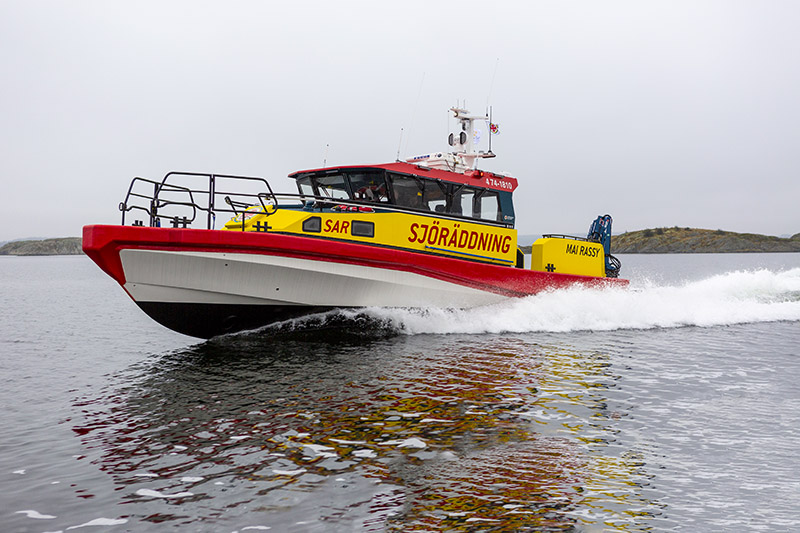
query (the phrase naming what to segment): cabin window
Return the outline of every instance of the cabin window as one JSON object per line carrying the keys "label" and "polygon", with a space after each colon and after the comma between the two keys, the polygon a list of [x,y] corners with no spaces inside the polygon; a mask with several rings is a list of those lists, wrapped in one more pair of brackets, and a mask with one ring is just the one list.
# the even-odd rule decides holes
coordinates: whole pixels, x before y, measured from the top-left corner
{"label": "cabin window", "polygon": [[499,206],[498,193],[495,191],[490,191],[486,190],[476,198],[474,217],[485,220],[498,221],[502,221],[502,214]]}
{"label": "cabin window", "polygon": [[303,221],[302,228],[304,232],[313,232],[317,233],[321,232],[321,217],[316,216],[314,217],[310,217]]}
{"label": "cabin window", "polygon": [[423,180],[423,207],[436,212],[443,213],[446,207],[447,201],[446,189],[440,182],[428,180]]}
{"label": "cabin window", "polygon": [[314,191],[310,176],[306,176],[301,178],[296,181],[300,195],[314,197]]}
{"label": "cabin window", "polygon": [[374,237],[374,223],[370,222],[364,221],[353,220],[351,224],[351,233],[353,236],[368,237]]}
{"label": "cabin window", "polygon": [[423,190],[421,180],[406,176],[396,175],[390,175],[390,181],[395,204],[399,206],[420,209],[424,208],[423,201]]}
{"label": "cabin window", "polygon": [[502,217],[502,221],[513,226],[515,217],[511,192],[499,192],[498,196]]}
{"label": "cabin window", "polygon": [[446,185],[435,180],[418,178],[399,175],[390,175],[390,180],[394,197],[395,204],[400,206],[423,210],[439,212],[445,212],[447,204],[448,195]]}
{"label": "cabin window", "polygon": [[386,181],[383,172],[355,172],[347,174],[353,194],[353,199],[358,201],[377,202],[389,202]]}
{"label": "cabin window", "polygon": [[349,199],[350,197],[345,182],[344,176],[340,174],[330,174],[332,175],[315,176],[313,179],[317,187],[320,196],[337,199]]}
{"label": "cabin window", "polygon": [[469,187],[460,187],[453,195],[449,212],[454,215],[465,216],[469,217],[473,216],[473,208],[475,197],[477,192],[476,189]]}

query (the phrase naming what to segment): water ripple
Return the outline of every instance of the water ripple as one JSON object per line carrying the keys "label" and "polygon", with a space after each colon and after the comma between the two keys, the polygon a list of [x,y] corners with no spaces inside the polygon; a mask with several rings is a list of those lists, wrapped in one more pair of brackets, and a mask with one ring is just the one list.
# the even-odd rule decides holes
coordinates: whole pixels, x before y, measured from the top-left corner
{"label": "water ripple", "polygon": [[354,527],[372,530],[472,530],[476,525],[496,531],[547,530],[570,531],[599,524],[634,531],[642,518],[659,513],[659,504],[641,495],[646,482],[639,454],[615,444],[617,425],[627,416],[623,406],[611,405],[607,393],[617,381],[609,355],[537,344],[520,338],[462,338],[390,337],[368,343],[299,341],[250,334],[211,342],[132,367],[111,386],[104,397],[80,402],[88,410],[84,423],[75,427],[87,449],[94,450],[100,467],[114,478],[124,504],[146,507],[156,521],[182,523],[188,509],[191,520],[226,521],[256,510],[270,517],[270,526],[286,527],[304,516],[309,530],[346,531]]}

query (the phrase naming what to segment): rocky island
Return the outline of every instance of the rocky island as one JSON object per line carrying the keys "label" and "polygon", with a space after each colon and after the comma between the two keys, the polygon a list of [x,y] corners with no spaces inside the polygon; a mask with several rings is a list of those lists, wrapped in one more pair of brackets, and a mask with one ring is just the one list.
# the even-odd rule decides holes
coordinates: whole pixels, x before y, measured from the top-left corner
{"label": "rocky island", "polygon": [[725,253],[780,252],[800,252],[800,233],[787,238],[747,233],[739,233],[717,230],[672,227],[650,229],[628,232],[612,237],[611,247],[612,253]]}
{"label": "rocky island", "polygon": [[34,256],[41,255],[77,255],[82,254],[82,242],[80,237],[68,237],[66,238],[57,238],[38,240],[22,240],[9,242],[0,247],[0,255]]}
{"label": "rocky island", "polygon": [[[739,233],[717,230],[671,227],[673,228],[657,228],[634,231],[612,236],[611,249],[613,254],[662,253],[756,253],[779,252],[800,252],[800,233],[787,238],[746,233]],[[520,246],[524,253],[531,253],[531,246]]]}

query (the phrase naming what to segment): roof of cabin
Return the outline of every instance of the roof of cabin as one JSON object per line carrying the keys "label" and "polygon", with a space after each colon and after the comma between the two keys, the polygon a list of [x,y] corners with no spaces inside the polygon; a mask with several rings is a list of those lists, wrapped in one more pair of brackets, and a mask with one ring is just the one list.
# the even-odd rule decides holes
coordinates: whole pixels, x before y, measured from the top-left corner
{"label": "roof of cabin", "polygon": [[297,178],[310,173],[378,169],[430,179],[479,187],[500,191],[513,192],[518,184],[517,179],[509,176],[505,176],[482,170],[477,170],[461,173],[432,168],[421,165],[404,162],[395,162],[382,164],[327,167],[293,172],[289,177]]}

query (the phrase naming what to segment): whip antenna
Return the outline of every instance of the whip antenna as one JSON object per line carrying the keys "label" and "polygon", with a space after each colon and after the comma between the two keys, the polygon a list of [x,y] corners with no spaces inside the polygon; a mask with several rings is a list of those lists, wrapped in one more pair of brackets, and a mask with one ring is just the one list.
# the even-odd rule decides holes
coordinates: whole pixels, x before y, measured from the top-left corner
{"label": "whip antenna", "polygon": [[493,126],[492,117],[492,106],[489,106],[489,128],[488,135],[489,139],[488,144],[488,153],[492,153],[491,145],[492,143],[492,124]]}
{"label": "whip antenna", "polygon": [[400,154],[402,143],[403,132],[403,128],[401,126],[400,133],[400,139],[397,152],[396,161],[400,162]]}

